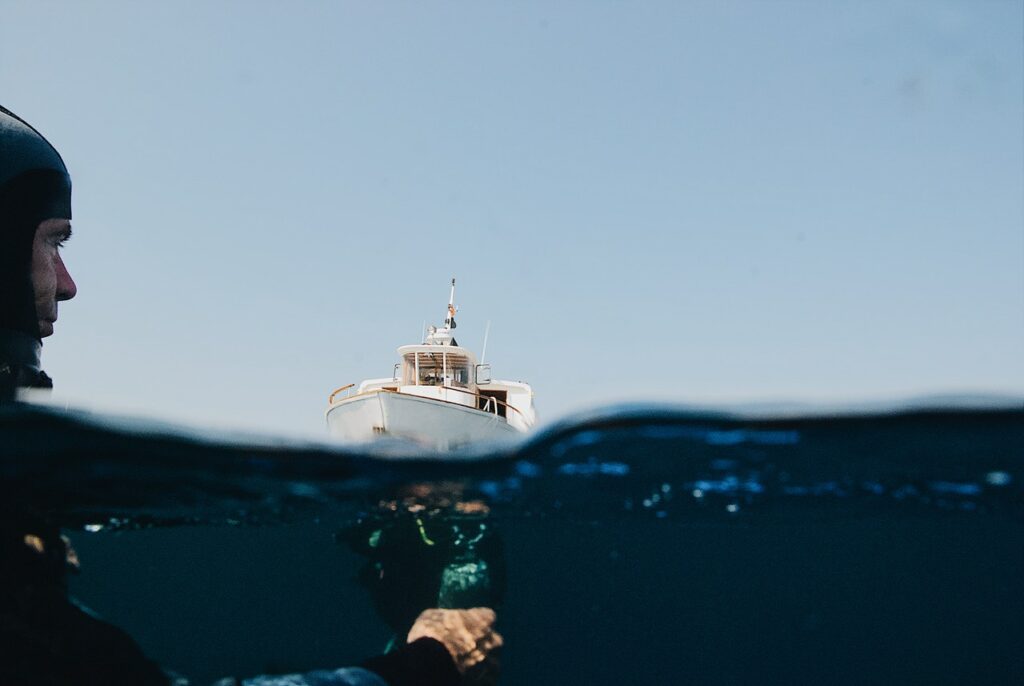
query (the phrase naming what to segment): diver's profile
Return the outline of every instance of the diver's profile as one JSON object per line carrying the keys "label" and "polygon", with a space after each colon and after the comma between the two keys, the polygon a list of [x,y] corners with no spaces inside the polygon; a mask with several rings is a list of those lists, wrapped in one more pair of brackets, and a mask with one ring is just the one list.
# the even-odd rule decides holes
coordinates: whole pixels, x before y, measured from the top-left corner
{"label": "diver's profile", "polygon": [[0,107],[0,399],[10,399],[19,387],[51,387],[52,383],[40,366],[41,339],[52,334],[57,317],[58,302],[75,297],[76,287],[61,258],[60,247],[71,235],[71,181],[61,156],[34,128],[4,108]]}

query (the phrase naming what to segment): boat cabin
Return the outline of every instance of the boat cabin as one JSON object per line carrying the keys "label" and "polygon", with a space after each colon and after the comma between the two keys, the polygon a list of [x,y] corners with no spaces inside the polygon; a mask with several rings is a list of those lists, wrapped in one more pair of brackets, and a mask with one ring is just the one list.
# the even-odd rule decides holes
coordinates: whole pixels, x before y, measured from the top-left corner
{"label": "boat cabin", "polygon": [[399,352],[402,358],[401,367],[401,386],[437,386],[470,390],[476,385],[478,366],[472,353],[462,348],[453,346],[417,345],[399,347]]}

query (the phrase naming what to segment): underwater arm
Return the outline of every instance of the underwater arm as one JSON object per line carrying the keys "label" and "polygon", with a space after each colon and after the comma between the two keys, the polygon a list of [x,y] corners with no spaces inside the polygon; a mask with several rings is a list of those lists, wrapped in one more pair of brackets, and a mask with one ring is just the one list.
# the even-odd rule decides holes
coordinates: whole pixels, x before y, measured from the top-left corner
{"label": "underwater arm", "polygon": [[223,680],[214,686],[388,686],[386,682],[377,674],[362,668],[343,668],[335,670],[319,670],[303,674],[293,674],[273,676],[260,676],[240,681],[234,680]]}
{"label": "underwater arm", "polygon": [[372,658],[363,663],[363,666],[381,677],[390,686],[457,686],[462,683],[462,676],[452,656],[442,642],[429,637],[423,637],[409,643],[395,651]]}
{"label": "underwater arm", "polygon": [[459,686],[463,684],[496,684],[498,672],[497,653],[504,640],[493,628],[496,613],[488,608],[474,608],[470,610],[429,609],[422,612],[408,635],[408,643],[395,651],[369,659],[359,667],[275,676],[261,676],[243,680],[223,680],[214,686]]}
{"label": "underwater arm", "polygon": [[223,680],[214,686],[458,686],[462,684],[494,684],[498,673],[497,653],[504,640],[493,628],[496,613],[488,608],[474,608],[469,610],[429,609],[422,612],[410,631],[407,644],[392,652],[369,659],[359,667],[275,676],[261,676],[243,680]]}
{"label": "underwater arm", "polygon": [[319,670],[306,673],[255,677],[242,680],[232,678],[219,681],[213,686],[458,686],[461,682],[461,676],[451,656],[442,643],[430,638],[422,638],[390,653],[372,658],[359,667],[352,667],[333,670]]}

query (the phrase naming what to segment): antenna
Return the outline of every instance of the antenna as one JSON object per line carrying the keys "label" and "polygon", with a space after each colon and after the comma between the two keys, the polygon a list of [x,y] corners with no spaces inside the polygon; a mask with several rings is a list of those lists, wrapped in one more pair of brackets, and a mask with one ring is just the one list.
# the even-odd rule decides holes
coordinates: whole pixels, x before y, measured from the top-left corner
{"label": "antenna", "polygon": [[481,355],[480,364],[484,363],[485,359],[490,326],[491,322],[489,319],[486,324],[485,331],[483,347]]}

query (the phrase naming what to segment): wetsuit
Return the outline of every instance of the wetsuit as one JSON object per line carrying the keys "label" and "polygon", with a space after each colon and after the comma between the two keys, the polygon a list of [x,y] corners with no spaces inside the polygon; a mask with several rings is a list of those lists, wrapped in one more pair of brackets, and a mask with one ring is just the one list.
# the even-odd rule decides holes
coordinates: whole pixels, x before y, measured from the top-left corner
{"label": "wetsuit", "polygon": [[[31,503],[13,504],[16,494],[7,493],[0,484],[0,684],[14,686],[99,685],[166,686],[188,682],[164,671],[125,632],[82,609],[67,594],[67,575],[77,568],[77,560],[66,539],[45,517],[31,511]],[[31,275],[32,245],[38,225],[49,218],[71,219],[71,180],[58,151],[28,123],[0,106],[0,403],[12,402],[17,388],[53,386],[38,361],[41,347]],[[443,645],[432,639],[422,639],[385,656],[371,659],[362,667],[244,680],[228,679],[221,683],[249,686],[446,686],[461,681],[453,660]]]}

